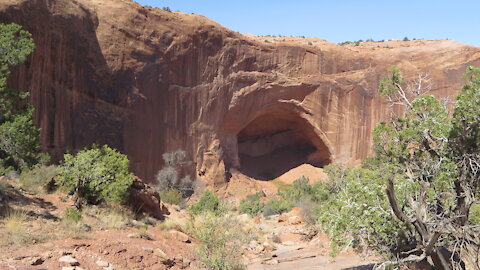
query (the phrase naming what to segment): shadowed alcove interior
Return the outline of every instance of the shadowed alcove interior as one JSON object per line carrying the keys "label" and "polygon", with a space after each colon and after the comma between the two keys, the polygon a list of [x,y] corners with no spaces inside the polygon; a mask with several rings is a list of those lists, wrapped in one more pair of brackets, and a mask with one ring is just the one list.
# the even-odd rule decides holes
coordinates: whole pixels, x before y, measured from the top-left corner
{"label": "shadowed alcove interior", "polygon": [[297,112],[283,108],[276,108],[264,111],[253,120],[242,130],[237,134],[238,144],[238,150],[240,162],[240,168],[241,172],[250,177],[260,180],[272,180],[278,177],[296,167],[303,164],[310,164],[316,167],[322,167],[331,163],[331,154],[328,148],[310,123],[299,115]]}

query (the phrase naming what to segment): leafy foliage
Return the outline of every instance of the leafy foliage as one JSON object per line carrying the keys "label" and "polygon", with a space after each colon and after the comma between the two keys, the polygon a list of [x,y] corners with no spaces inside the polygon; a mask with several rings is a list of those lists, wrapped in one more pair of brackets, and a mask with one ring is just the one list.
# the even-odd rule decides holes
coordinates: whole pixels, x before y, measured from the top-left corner
{"label": "leafy foliage", "polygon": [[404,113],[398,116],[394,114],[391,121],[378,124],[373,133],[375,156],[364,160],[363,168],[343,169],[336,166],[327,166],[326,170],[333,184],[317,189],[317,205],[314,212],[320,225],[327,232],[335,246],[342,246],[352,243],[354,247],[372,247],[381,252],[404,261],[419,261],[428,258],[436,269],[456,269],[468,264],[472,257],[471,252],[480,242],[478,236],[479,208],[476,204],[480,182],[480,117],[480,69],[471,67],[466,71],[467,82],[458,96],[453,115],[449,116],[445,104],[429,94],[428,78],[420,75],[416,81],[406,84],[399,69],[394,67],[389,70],[389,75],[380,82],[379,92],[394,106],[404,106]]}
{"label": "leafy foliage", "polygon": [[356,249],[373,248],[381,253],[390,252],[398,249],[405,244],[405,240],[410,238],[410,227],[398,221],[392,213],[384,190],[385,186],[382,172],[360,168],[344,169],[335,165],[329,165],[325,169],[333,183],[318,186],[318,191],[323,195],[318,197],[318,202],[314,209],[314,213],[320,226],[328,235],[335,252],[341,248],[351,244]]}
{"label": "leafy foliage", "polygon": [[421,91],[422,87],[422,77],[405,89],[402,76],[398,68],[392,68],[390,76],[381,81],[379,90],[392,104],[405,106],[405,113],[387,123],[380,123],[374,131],[375,148],[377,164],[383,163],[382,167],[377,166],[385,180],[388,200],[391,208],[397,219],[410,225],[413,229],[404,254],[409,254],[410,250],[420,252],[417,260],[429,257],[437,269],[457,268],[467,261],[469,246],[480,244],[477,227],[471,226],[468,217],[471,205],[475,202],[480,182],[480,118],[480,68],[469,67],[466,76],[468,80],[457,97],[457,103],[454,108],[453,117],[449,116],[445,105],[436,98]]}
{"label": "leafy foliage", "polygon": [[14,24],[0,24],[0,174],[4,174],[12,170],[18,170],[22,171],[30,168],[35,164],[48,161],[48,155],[40,153],[40,148],[38,143],[39,131],[35,126],[32,119],[33,111],[33,107],[24,101],[30,93],[15,91],[6,87],[7,79],[10,74],[10,68],[24,63],[29,55],[34,51],[35,47],[30,33],[22,29],[21,26]]}
{"label": "leafy foliage", "polygon": [[77,223],[82,219],[82,215],[80,211],[79,211],[75,208],[67,208],[64,213],[63,218],[62,216],[62,221],[65,222],[69,223],[69,222],[73,223]]}
{"label": "leafy foliage", "polygon": [[218,214],[222,213],[222,211],[219,198],[212,192],[208,190],[204,192],[204,193],[196,204],[191,205],[188,210],[191,214],[196,215],[207,212],[212,212],[210,213]]}
{"label": "leafy foliage", "polygon": [[244,214],[248,214],[253,217],[264,211],[265,204],[260,201],[261,195],[260,193],[254,193],[256,194],[251,194],[247,195],[245,199],[240,202],[239,211],[240,213]]}
{"label": "leafy foliage", "polygon": [[397,91],[396,87],[404,82],[404,80],[399,68],[395,66],[393,66],[388,69],[389,74],[382,79],[379,84],[379,92],[384,96],[390,96],[394,95]]}
{"label": "leafy foliage", "polygon": [[290,211],[294,204],[282,198],[279,199],[276,199],[268,201],[264,206],[263,215],[266,217],[273,215],[275,215]]}
{"label": "leafy foliage", "polygon": [[178,190],[174,189],[167,189],[169,190],[164,190],[160,192],[160,197],[163,202],[170,204],[181,205],[185,200],[182,195]]}
{"label": "leafy foliage", "polygon": [[73,193],[75,192],[79,199],[86,199],[89,203],[112,202],[121,204],[125,203],[127,198],[129,189],[133,182],[133,175],[129,170],[129,161],[126,155],[120,153],[104,144],[102,147],[94,146],[90,149],[81,150],[75,156],[68,154],[64,154],[64,160],[59,168],[59,175],[56,179],[56,183],[68,192]]}
{"label": "leafy foliage", "polygon": [[477,226],[480,226],[480,204],[476,203],[471,206],[469,215],[469,219],[471,223]]}

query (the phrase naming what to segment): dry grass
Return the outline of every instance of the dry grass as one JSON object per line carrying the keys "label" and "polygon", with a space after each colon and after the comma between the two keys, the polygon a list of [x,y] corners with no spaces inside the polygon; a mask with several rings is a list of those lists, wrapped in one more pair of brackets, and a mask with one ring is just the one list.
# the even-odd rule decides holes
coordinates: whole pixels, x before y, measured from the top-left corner
{"label": "dry grass", "polygon": [[83,238],[85,237],[85,233],[89,231],[90,227],[84,223],[82,221],[82,214],[77,209],[73,208],[67,208],[61,221],[61,226],[66,236],[79,239],[79,238]]}
{"label": "dry grass", "polygon": [[30,241],[31,239],[27,231],[27,212],[23,210],[9,210],[7,214],[3,221],[5,228],[5,233],[7,238],[5,242],[11,244],[9,243],[18,244],[24,244]]}
{"label": "dry grass", "polygon": [[48,166],[42,165],[38,165],[28,171],[22,172],[17,179],[20,184],[22,188],[30,192],[39,193],[44,193],[47,189],[47,185],[57,174],[57,169],[54,165]]}
{"label": "dry grass", "polygon": [[138,236],[143,239],[150,240],[152,240],[151,235],[148,231],[148,225],[143,225],[138,228]]}
{"label": "dry grass", "polygon": [[227,214],[220,216],[215,215],[209,211],[201,215],[195,216],[193,221],[187,229],[190,234],[200,242],[197,248],[197,258],[201,265],[209,269],[245,269],[242,260],[242,250],[247,243],[256,238],[256,232],[247,228],[244,223],[231,214]]}
{"label": "dry grass", "polygon": [[188,220],[184,219],[167,218],[162,222],[157,225],[157,227],[158,229],[167,231],[170,230],[176,230],[181,232],[185,232],[186,230]]}
{"label": "dry grass", "polygon": [[132,213],[128,211],[123,211],[119,209],[111,208],[106,208],[101,210],[97,216],[101,223],[104,228],[108,228],[123,229],[128,227],[131,226],[131,221],[132,221],[134,217],[133,213]]}
{"label": "dry grass", "polygon": [[134,213],[128,209],[115,206],[107,206],[101,207],[95,206],[91,206],[84,209],[84,213],[89,216],[93,217],[98,220],[100,229],[124,229],[128,227],[132,226],[132,221],[135,217]]}

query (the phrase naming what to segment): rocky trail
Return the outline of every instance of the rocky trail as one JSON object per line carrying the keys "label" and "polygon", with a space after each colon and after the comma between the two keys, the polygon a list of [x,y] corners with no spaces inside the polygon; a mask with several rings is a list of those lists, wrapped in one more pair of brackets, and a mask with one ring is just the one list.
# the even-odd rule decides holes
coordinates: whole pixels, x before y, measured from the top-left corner
{"label": "rocky trail", "polygon": [[[276,235],[278,243],[274,243],[269,251],[267,246],[264,251],[260,256],[251,258],[247,265],[249,270],[257,270],[266,269],[270,270],[307,269],[324,269],[328,270],[349,269],[371,269],[374,264],[379,259],[372,256],[366,256],[358,255],[352,252],[343,252],[337,256],[333,257],[329,255],[330,251],[327,237],[313,227],[305,223],[303,219],[298,216],[300,209],[294,208],[291,212],[278,216],[272,216],[269,220],[262,219],[259,226],[262,230],[271,232],[272,235]],[[260,249],[254,245],[255,243],[251,243],[251,250]]]}

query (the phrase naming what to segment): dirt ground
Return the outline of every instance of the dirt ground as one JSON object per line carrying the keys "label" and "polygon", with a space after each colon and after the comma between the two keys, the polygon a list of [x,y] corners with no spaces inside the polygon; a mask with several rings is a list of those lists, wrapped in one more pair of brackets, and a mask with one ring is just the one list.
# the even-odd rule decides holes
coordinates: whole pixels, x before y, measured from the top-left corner
{"label": "dirt ground", "polygon": [[[61,221],[66,209],[74,207],[71,197],[61,193],[45,194],[22,191],[11,182],[4,182],[4,193],[12,209],[21,209],[26,215],[26,230],[28,237],[20,244],[14,243],[7,237],[5,221],[0,221],[0,269],[106,269],[199,269],[198,263],[195,258],[196,240],[180,232],[155,226],[161,221],[146,217],[138,220],[123,228],[103,228],[97,217],[84,214],[82,222],[89,225],[72,234]],[[331,257],[328,239],[325,235],[306,223],[299,208],[294,208],[291,212],[266,218],[262,217],[252,218],[247,215],[239,215],[239,219],[252,223],[264,234],[263,240],[252,241],[245,249],[243,257],[248,269],[256,270],[261,269],[369,269],[378,258],[346,251],[335,257]],[[244,195],[261,191],[269,197],[275,196],[278,183],[291,183],[300,176],[321,175],[314,181],[325,181],[322,169],[303,164],[272,181],[257,181],[235,172],[229,185],[223,190],[218,191],[226,198],[239,200]],[[186,220],[187,214],[176,206],[169,206],[171,214],[168,218],[172,220]]]}

